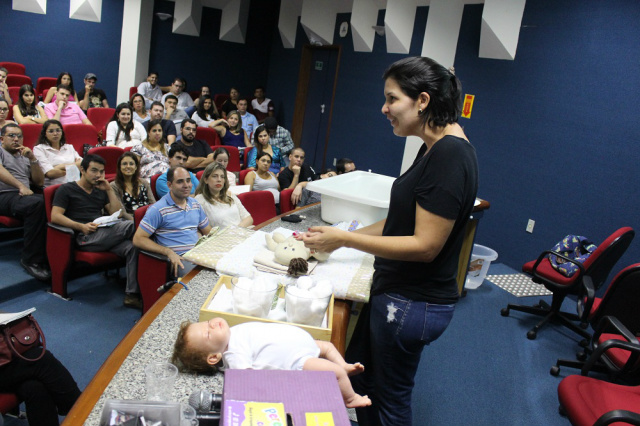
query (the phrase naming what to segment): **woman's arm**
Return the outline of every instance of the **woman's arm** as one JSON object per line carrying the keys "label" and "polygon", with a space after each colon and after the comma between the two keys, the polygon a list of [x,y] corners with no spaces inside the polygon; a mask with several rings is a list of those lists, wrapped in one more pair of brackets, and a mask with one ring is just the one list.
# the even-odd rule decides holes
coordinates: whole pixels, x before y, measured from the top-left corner
{"label": "woman's arm", "polygon": [[241,130],[244,135],[244,142],[246,147],[251,147],[252,145],[250,144],[248,136],[246,131],[243,130],[245,129],[241,129]]}
{"label": "woman's arm", "polygon": [[152,204],[156,202],[156,200],[152,191],[149,183],[144,179],[139,179],[140,183],[146,188],[149,204]]}
{"label": "woman's arm", "polygon": [[13,110],[13,115],[14,119],[19,125],[26,124],[31,124],[35,122],[29,117],[24,117],[20,111],[20,110],[17,104],[16,104],[12,106]]}
{"label": "woman's arm", "polygon": [[36,105],[36,109],[37,109],[39,114],[39,118],[32,118],[32,119],[34,122],[42,124],[48,120],[48,118],[45,111],[44,110],[40,105]]}
{"label": "woman's arm", "polygon": [[225,135],[227,131],[226,127],[221,125],[217,125],[219,126],[215,126],[214,129],[218,134],[220,138],[223,138]]}
{"label": "woman's arm", "polygon": [[[50,103],[53,97],[56,93],[57,92],[57,88],[55,87],[51,87],[48,91],[44,101],[45,104]],[[74,99],[77,99],[77,95],[76,98]]]}
{"label": "woman's arm", "polygon": [[339,230],[333,227],[312,227],[309,232],[302,234],[300,238],[304,241],[307,247],[329,252],[341,247],[350,247],[388,259],[424,262],[432,262],[437,256],[446,242],[453,228],[455,221],[431,213],[416,204],[416,223],[413,236],[381,236],[369,234],[367,232],[377,232],[382,222],[375,223],[366,233],[347,232]]}
{"label": "woman's arm", "polygon": [[108,145],[113,144],[117,144],[116,137],[117,128],[118,124],[115,120],[110,122],[109,122],[107,126],[106,137],[103,139],[108,142],[107,143]]}
{"label": "woman's arm", "polygon": [[250,191],[253,191],[253,187],[255,180],[256,173],[254,170],[253,172],[249,172],[245,177],[244,184],[246,185],[250,185]]}
{"label": "woman's arm", "polygon": [[238,225],[240,227],[245,227],[245,228],[250,226],[253,225],[253,219],[251,215],[249,215],[249,216],[243,219],[242,219]]}

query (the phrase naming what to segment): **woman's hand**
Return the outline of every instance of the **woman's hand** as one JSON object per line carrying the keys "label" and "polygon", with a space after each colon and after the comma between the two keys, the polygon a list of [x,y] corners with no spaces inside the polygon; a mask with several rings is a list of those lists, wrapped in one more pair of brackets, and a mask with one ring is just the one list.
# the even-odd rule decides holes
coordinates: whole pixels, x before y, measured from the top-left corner
{"label": "woman's hand", "polygon": [[306,232],[301,234],[297,234],[295,238],[304,242],[306,247],[315,249],[319,251],[328,253],[345,246],[349,233],[333,227],[327,226],[312,227]]}

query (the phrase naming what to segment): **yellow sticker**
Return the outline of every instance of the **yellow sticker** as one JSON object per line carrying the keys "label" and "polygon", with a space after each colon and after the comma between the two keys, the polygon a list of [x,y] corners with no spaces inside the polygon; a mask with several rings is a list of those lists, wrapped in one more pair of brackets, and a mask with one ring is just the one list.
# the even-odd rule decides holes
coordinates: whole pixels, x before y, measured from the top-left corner
{"label": "yellow sticker", "polygon": [[466,118],[470,118],[471,116],[472,109],[475,96],[474,95],[466,94],[464,100],[462,113],[462,117]]}
{"label": "yellow sticker", "polygon": [[333,416],[331,412],[324,412],[320,413],[305,413],[306,419],[306,426],[334,426],[334,421]]}

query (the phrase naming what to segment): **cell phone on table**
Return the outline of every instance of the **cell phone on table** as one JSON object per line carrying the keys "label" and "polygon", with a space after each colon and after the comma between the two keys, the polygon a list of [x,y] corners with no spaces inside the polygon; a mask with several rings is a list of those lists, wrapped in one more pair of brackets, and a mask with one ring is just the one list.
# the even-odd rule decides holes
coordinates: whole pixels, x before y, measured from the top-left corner
{"label": "cell phone on table", "polygon": [[298,223],[302,221],[302,219],[299,215],[295,214],[289,214],[291,215],[284,216],[280,219],[287,222]]}

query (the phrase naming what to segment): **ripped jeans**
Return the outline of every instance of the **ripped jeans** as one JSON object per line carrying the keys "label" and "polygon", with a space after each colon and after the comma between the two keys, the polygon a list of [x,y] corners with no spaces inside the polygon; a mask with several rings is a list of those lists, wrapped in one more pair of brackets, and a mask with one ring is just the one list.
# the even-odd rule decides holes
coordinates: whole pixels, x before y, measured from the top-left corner
{"label": "ripped jeans", "polygon": [[363,308],[346,355],[347,362],[362,362],[365,366],[365,373],[351,378],[355,392],[372,398],[373,406],[357,410],[359,426],[380,425],[389,426],[394,425],[411,426],[412,420],[411,399],[415,376],[419,363],[423,347],[435,340],[443,333],[452,319],[455,306],[413,301],[397,294],[390,293],[371,296],[370,302]]}

